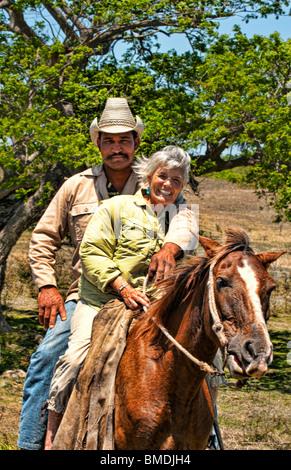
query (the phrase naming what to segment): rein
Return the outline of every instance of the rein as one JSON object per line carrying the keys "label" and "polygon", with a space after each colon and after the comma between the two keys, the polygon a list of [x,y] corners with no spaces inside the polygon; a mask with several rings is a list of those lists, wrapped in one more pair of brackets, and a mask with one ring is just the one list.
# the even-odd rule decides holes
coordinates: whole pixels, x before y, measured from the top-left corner
{"label": "rein", "polygon": [[219,317],[216,305],[214,293],[214,284],[213,271],[216,261],[211,263],[209,270],[208,288],[209,292],[208,291],[209,305],[210,311],[213,322],[212,328],[217,336],[221,346],[221,348],[225,348],[227,344],[227,339],[223,331],[223,326],[221,321]]}
{"label": "rein", "polygon": [[[221,346],[221,348],[225,349],[227,342],[226,338],[223,331],[223,326],[220,320],[216,306],[214,295],[214,290],[213,269],[216,263],[217,262],[213,262],[210,266],[209,273],[209,278],[208,282],[209,294],[208,293],[210,311],[213,322],[213,330],[217,336]],[[194,363],[199,366],[201,370],[214,375],[224,375],[224,372],[220,372],[217,370],[213,369],[210,365],[203,361],[201,361],[196,358],[191,354],[181,345],[175,339],[161,324],[157,323],[157,325],[166,337],[185,355]],[[146,275],[143,285],[143,293],[146,294],[146,289],[148,278]],[[144,311],[148,311],[146,307],[143,307]]]}

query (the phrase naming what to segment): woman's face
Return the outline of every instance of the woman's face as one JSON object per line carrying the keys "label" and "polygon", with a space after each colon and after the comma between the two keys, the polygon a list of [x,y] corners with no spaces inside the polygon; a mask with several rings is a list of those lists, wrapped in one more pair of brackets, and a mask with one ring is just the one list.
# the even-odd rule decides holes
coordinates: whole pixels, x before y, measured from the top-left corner
{"label": "woman's face", "polygon": [[161,204],[165,206],[174,203],[183,187],[183,170],[179,168],[170,169],[165,167],[160,167],[148,178],[150,189],[149,203],[154,204]]}

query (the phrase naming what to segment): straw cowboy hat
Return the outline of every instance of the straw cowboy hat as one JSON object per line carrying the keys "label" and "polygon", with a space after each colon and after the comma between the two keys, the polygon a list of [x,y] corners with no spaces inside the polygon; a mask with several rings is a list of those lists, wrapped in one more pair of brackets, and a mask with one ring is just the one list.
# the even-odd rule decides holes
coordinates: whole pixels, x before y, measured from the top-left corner
{"label": "straw cowboy hat", "polygon": [[90,135],[93,143],[96,147],[99,132],[116,133],[120,133],[134,131],[141,137],[144,129],[144,125],[139,117],[137,115],[135,120],[130,110],[127,100],[123,98],[108,98],[104,110],[98,124],[97,118],[94,119],[90,127]]}

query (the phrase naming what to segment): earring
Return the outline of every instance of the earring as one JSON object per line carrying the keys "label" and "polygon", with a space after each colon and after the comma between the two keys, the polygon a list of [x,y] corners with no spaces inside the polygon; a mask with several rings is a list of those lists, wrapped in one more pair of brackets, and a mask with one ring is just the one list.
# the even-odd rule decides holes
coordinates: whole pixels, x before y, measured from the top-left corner
{"label": "earring", "polygon": [[150,193],[150,187],[148,187],[146,191],[146,194],[149,195]]}

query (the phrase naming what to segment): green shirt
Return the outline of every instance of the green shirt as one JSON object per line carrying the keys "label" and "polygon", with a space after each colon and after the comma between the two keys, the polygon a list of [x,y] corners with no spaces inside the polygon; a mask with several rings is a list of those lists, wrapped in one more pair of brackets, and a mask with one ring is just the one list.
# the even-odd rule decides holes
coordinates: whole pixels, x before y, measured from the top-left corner
{"label": "green shirt", "polygon": [[[120,275],[133,287],[142,290],[144,280],[150,263],[151,257],[161,249],[167,228],[166,217],[167,212],[164,208],[158,218],[142,196],[142,191],[140,190],[134,195],[127,195],[117,196],[101,202],[97,210],[91,219],[85,232],[80,249],[80,257],[82,264],[82,273],[79,283],[79,297],[93,307],[98,307],[112,299],[121,297],[110,287],[110,282]],[[147,293],[154,292],[154,284],[148,286]]]}

